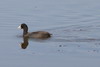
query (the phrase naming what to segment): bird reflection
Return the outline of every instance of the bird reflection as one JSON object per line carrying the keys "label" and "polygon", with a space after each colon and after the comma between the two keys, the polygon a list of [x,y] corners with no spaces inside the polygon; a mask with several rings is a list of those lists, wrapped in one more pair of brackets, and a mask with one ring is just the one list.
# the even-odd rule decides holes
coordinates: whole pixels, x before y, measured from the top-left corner
{"label": "bird reflection", "polygon": [[28,37],[23,37],[23,43],[20,44],[20,45],[22,49],[26,49],[29,43],[28,42]]}
{"label": "bird reflection", "polygon": [[23,41],[20,45],[22,49],[26,49],[27,48],[29,44],[28,40],[30,40],[38,42],[45,42],[50,38],[44,38],[46,39],[42,38],[44,39],[36,39],[25,37],[23,37]]}

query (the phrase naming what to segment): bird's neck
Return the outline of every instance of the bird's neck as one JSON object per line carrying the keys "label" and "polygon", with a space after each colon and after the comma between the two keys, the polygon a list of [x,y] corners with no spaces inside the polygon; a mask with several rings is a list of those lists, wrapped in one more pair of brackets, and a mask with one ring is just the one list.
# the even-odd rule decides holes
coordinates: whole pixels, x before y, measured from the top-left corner
{"label": "bird's neck", "polygon": [[23,36],[27,34],[28,33],[28,29],[24,29],[23,32]]}

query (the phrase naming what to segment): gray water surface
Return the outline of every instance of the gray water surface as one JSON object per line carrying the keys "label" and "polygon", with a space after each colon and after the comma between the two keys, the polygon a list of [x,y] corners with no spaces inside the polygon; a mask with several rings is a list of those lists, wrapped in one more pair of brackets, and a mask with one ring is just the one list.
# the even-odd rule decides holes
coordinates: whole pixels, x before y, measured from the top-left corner
{"label": "gray water surface", "polygon": [[[99,62],[100,62],[100,17],[100,0],[0,0],[0,67],[46,67],[98,67],[100,66]],[[22,34],[22,30],[18,30],[17,28],[21,23],[25,23],[27,24],[29,28],[29,32],[37,31],[38,30],[42,30],[47,31],[53,34],[51,38],[46,40],[29,39],[26,41],[30,44],[26,45],[26,49],[22,49],[20,44],[23,42],[23,38],[19,36],[23,35]]]}

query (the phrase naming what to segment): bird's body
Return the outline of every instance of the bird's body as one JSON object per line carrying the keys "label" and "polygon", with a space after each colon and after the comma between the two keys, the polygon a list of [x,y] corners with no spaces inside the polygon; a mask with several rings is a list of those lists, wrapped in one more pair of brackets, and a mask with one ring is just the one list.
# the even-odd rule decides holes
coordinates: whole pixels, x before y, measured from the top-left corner
{"label": "bird's body", "polygon": [[49,32],[43,31],[30,32],[29,34],[28,30],[28,26],[26,24],[22,24],[18,27],[21,29],[23,29],[23,37],[35,38],[40,39],[44,39],[52,37],[51,36],[51,34]]}

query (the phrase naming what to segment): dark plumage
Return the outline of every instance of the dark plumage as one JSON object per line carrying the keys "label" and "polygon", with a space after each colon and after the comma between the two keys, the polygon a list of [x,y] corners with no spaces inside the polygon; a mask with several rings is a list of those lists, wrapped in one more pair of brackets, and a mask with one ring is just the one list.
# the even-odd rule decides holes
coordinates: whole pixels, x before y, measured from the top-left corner
{"label": "dark plumage", "polygon": [[52,37],[51,36],[51,34],[47,32],[43,31],[38,31],[29,33],[28,30],[28,26],[24,23],[22,24],[17,28],[23,29],[23,37],[35,38],[40,39],[44,39]]}

